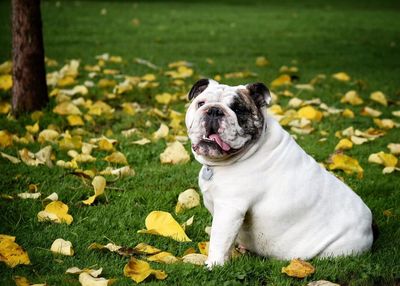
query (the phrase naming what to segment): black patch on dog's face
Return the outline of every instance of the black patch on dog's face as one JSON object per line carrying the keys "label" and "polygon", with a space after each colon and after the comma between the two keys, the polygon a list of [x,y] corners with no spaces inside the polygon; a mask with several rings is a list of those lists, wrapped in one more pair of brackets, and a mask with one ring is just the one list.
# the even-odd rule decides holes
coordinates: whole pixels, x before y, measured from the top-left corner
{"label": "black patch on dog's face", "polygon": [[243,129],[244,133],[251,136],[252,140],[257,138],[261,135],[264,122],[264,118],[259,107],[257,107],[253,99],[243,92],[239,92],[238,95],[234,99],[230,107],[232,111],[236,114],[239,126]]}

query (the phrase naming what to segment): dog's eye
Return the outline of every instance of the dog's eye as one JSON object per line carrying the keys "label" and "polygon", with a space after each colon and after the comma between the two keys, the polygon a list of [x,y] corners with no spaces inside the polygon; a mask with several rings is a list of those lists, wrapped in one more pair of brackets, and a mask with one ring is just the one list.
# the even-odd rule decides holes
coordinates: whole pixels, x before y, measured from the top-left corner
{"label": "dog's eye", "polygon": [[199,103],[198,101],[197,107],[199,108],[205,104],[205,102],[204,101],[200,101]]}

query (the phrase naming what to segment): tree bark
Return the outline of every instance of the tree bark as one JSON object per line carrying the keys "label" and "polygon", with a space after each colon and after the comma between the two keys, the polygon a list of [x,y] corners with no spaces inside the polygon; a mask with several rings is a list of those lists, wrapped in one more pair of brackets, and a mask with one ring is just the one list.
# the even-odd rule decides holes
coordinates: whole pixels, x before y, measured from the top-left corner
{"label": "tree bark", "polygon": [[12,99],[13,112],[15,115],[40,109],[46,105],[48,101],[45,66],[44,61],[44,53],[41,16],[40,7],[40,0],[12,0],[12,46],[13,68],[13,76]]}

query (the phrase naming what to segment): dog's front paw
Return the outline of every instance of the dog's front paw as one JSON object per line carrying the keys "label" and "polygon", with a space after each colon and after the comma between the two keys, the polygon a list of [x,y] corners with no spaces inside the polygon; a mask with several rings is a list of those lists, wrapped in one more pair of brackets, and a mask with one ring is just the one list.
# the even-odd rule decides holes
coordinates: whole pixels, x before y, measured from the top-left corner
{"label": "dog's front paw", "polygon": [[225,262],[225,260],[223,258],[217,259],[208,258],[205,262],[206,267],[210,270],[211,270],[216,266],[223,266]]}

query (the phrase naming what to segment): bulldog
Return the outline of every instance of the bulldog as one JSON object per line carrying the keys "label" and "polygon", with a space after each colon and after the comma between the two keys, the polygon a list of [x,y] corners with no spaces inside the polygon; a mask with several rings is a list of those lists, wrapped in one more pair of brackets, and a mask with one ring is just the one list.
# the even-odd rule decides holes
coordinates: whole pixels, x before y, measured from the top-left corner
{"label": "bulldog", "polygon": [[268,88],[261,83],[233,86],[224,85],[210,79],[200,79],[191,89],[188,95],[190,101],[185,120],[194,156],[203,166],[199,174],[199,183],[205,206],[213,216],[208,257],[206,264],[209,268],[218,265],[223,265],[230,257],[231,250],[237,242],[246,249],[259,255],[286,260],[294,258],[309,259],[315,257],[329,257],[359,254],[370,249],[373,241],[372,222],[371,212],[359,196],[344,183],[322,167],[298,145],[291,135],[282,128],[277,121],[267,114],[267,105],[272,101]]}

